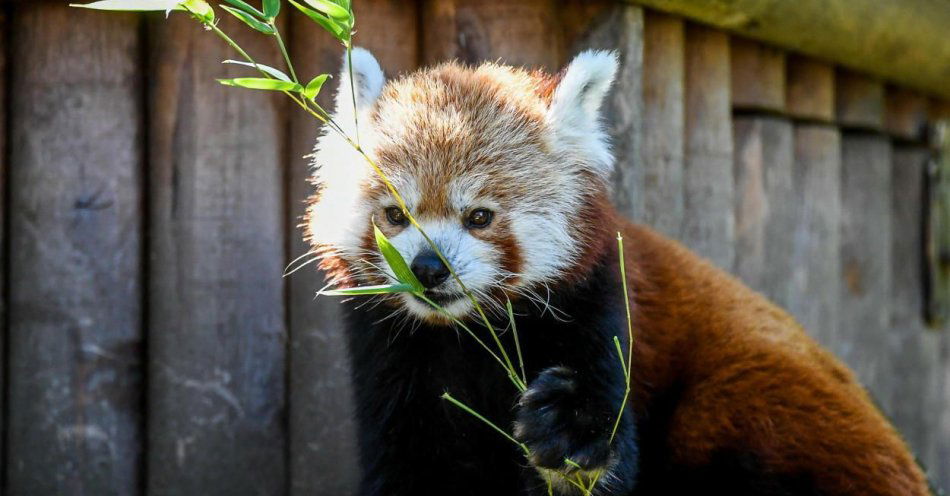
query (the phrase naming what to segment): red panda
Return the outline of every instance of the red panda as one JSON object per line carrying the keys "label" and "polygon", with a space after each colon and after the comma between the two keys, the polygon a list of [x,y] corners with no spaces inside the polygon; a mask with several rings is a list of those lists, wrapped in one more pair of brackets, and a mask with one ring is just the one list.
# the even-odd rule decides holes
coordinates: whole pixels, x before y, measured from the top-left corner
{"label": "red panda", "polygon": [[[362,495],[477,494],[574,494],[575,488],[562,479],[595,470],[605,474],[594,489],[595,494],[925,495],[927,482],[898,433],[879,412],[848,369],[814,342],[788,314],[674,241],[624,219],[610,206],[607,180],[614,162],[598,111],[618,68],[613,53],[593,50],[580,54],[557,76],[488,63],[473,68],[449,62],[386,82],[377,61],[364,49],[353,52],[355,107],[349,96],[349,74],[343,70],[334,120],[359,142],[405,198],[410,210],[500,330],[508,326],[503,302],[512,301],[529,386],[522,394],[510,383],[503,369],[472,339],[436,310],[407,292],[344,302],[358,421]],[[355,150],[334,132],[318,140],[313,179],[318,189],[307,211],[306,232],[331,283],[347,286],[392,282],[391,269],[375,247],[373,225],[377,224],[407,261],[433,301],[477,330],[473,306],[424,238],[409,223],[382,182]],[[610,433],[626,383],[613,341],[616,335],[626,344],[626,307],[618,264],[617,231],[626,239],[624,253],[635,337],[631,399],[611,444]],[[446,390],[504,428],[530,449],[530,457],[480,421],[440,399]],[[512,332],[501,334],[503,345],[514,350]]]}

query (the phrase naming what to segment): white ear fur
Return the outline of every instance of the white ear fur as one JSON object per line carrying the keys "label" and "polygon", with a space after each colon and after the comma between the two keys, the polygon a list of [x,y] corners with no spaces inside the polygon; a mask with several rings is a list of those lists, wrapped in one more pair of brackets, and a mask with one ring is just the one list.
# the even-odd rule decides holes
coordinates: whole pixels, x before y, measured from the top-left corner
{"label": "white ear fur", "polygon": [[[355,46],[352,51],[352,72],[354,84],[353,89],[356,95],[356,109],[361,112],[372,106],[378,98],[385,83],[385,78],[382,70],[377,60],[368,50]],[[352,116],[353,108],[353,99],[351,92],[350,73],[346,54],[344,54],[342,67],[339,78],[340,83],[336,95],[336,112],[338,117]],[[336,119],[339,120],[352,120],[351,119]]]}
{"label": "white ear fur", "polygon": [[600,174],[609,175],[613,162],[607,137],[600,120],[600,108],[618,69],[616,52],[603,50],[588,50],[577,55],[569,65],[555,91],[547,116],[548,122],[564,152],[574,155],[580,160],[592,163]]}

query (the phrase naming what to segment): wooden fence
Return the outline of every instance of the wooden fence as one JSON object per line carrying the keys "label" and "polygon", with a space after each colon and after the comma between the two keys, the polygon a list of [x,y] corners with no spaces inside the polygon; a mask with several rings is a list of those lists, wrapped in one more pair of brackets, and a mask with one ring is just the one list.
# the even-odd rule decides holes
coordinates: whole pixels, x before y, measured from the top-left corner
{"label": "wooden fence", "polygon": [[[128,15],[68,9],[62,1],[4,1],[0,22],[0,146],[3,345],[2,493],[12,495],[262,495],[348,495],[355,485],[354,429],[349,408],[348,369],[334,300],[313,297],[322,282],[315,270],[281,278],[288,261],[307,251],[297,226],[309,188],[306,159],[318,130],[314,121],[278,96],[221,87],[214,78],[245,73],[219,63],[234,56],[218,39],[181,15]],[[936,479],[950,487],[950,337],[923,325],[922,217],[926,161],[931,152],[923,131],[947,104],[832,66],[633,5],[575,0],[357,0],[358,44],[373,50],[389,75],[453,57],[469,62],[492,59],[556,70],[582,47],[618,48],[623,67],[607,107],[618,159],[615,202],[625,213],[681,240],[790,310],[822,342],[851,365]],[[305,18],[290,14],[282,26],[301,74],[336,71],[342,49]],[[228,18],[220,25],[261,60],[278,61],[276,45]]]}

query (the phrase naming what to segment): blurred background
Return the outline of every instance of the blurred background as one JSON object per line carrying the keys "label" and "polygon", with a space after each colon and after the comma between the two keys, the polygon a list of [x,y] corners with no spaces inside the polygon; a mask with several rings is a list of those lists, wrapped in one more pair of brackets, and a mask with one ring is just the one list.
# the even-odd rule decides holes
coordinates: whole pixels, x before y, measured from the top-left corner
{"label": "blurred background", "polygon": [[[312,267],[282,278],[286,264],[308,251],[297,225],[310,189],[305,158],[318,132],[317,122],[278,95],[221,87],[214,79],[249,74],[219,63],[236,55],[212,34],[181,14],[120,14],[77,10],[55,0],[0,0],[0,120],[2,376],[0,493],[12,495],[347,495],[354,490],[356,473],[347,366],[334,299],[314,297],[323,280]],[[817,339],[853,367],[936,481],[950,488],[950,337],[941,324],[950,306],[947,177],[950,145],[937,124],[950,117],[950,3],[923,0],[646,0],[634,2],[563,0],[356,0],[356,44],[372,49],[390,76],[453,57],[469,63],[489,59],[555,71],[584,47],[615,48],[623,67],[606,109],[619,160],[614,202],[627,214],[682,241],[791,311]],[[338,70],[343,48],[286,3],[281,26],[301,78]],[[218,10],[220,25],[260,61],[280,66],[277,45]],[[327,106],[333,89],[329,84],[320,99]]]}

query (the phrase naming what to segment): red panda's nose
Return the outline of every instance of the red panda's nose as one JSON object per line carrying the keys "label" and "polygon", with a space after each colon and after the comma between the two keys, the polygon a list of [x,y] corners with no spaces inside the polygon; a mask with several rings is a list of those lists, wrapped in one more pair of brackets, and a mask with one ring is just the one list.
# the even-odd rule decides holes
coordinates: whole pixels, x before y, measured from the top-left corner
{"label": "red panda's nose", "polygon": [[438,256],[432,250],[425,250],[417,255],[412,262],[410,267],[413,273],[426,289],[430,289],[436,287],[447,279],[450,275],[450,271]]}

